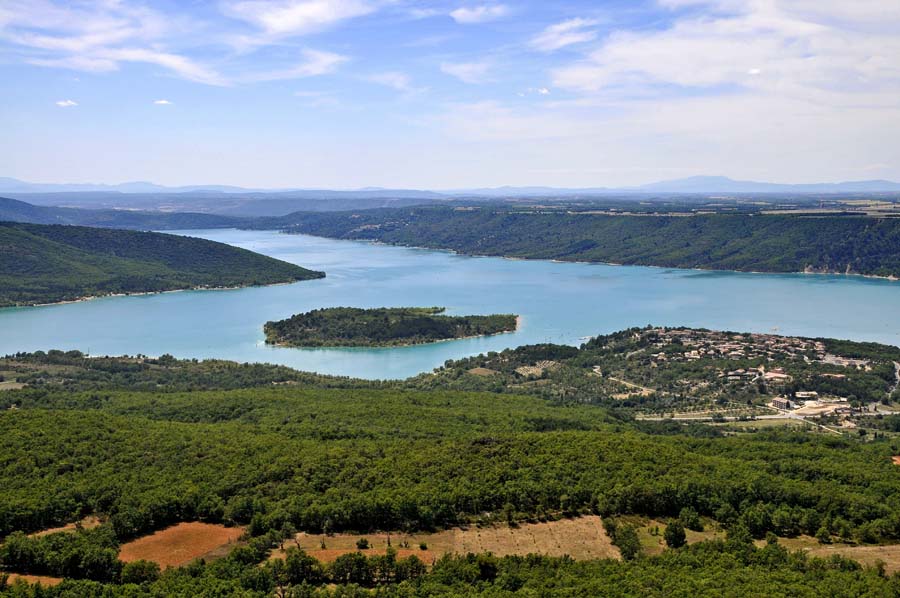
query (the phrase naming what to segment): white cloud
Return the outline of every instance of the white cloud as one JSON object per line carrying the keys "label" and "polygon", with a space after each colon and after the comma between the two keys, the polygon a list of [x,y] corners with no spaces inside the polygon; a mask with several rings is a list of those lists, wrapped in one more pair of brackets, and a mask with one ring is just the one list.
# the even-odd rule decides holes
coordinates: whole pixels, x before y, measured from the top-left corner
{"label": "white cloud", "polygon": [[242,0],[225,2],[223,6],[224,12],[230,16],[251,23],[270,36],[293,36],[313,33],[333,26],[342,21],[372,13],[377,9],[377,3],[364,0]]}
{"label": "white cloud", "polygon": [[68,107],[73,107],[78,105],[78,103],[72,100],[68,99],[64,100],[62,100],[55,102],[56,105],[63,108]]}
{"label": "white cloud", "polygon": [[253,82],[296,79],[324,75],[335,72],[340,65],[348,61],[348,57],[331,52],[308,49],[301,50],[304,61],[285,69],[251,74],[242,78],[240,82]]}
{"label": "white cloud", "polygon": [[153,104],[158,105],[171,105],[174,103],[170,101],[165,99],[159,99],[153,101]]}
{"label": "white cloud", "polygon": [[217,72],[186,57],[177,54],[142,48],[123,48],[103,51],[97,56],[117,62],[137,62],[155,64],[170,70],[180,77],[192,81],[212,85],[228,85],[229,81]]}
{"label": "white cloud", "polygon": [[417,88],[413,85],[410,77],[405,73],[394,71],[388,71],[369,75],[366,79],[371,82],[386,86],[407,94],[411,94],[423,91],[423,88]]}
{"label": "white cloud", "polygon": [[502,17],[508,14],[509,10],[507,6],[502,4],[495,4],[493,5],[483,5],[467,7],[461,7],[450,12],[450,16],[458,23],[463,24],[475,24],[494,20]]}
{"label": "white cloud", "polygon": [[486,62],[473,62],[457,63],[443,62],[440,67],[442,72],[457,78],[466,83],[473,84],[481,83],[486,81],[488,73],[491,68],[491,64]]}
{"label": "white cloud", "polygon": [[201,65],[186,56],[165,49],[166,41],[190,27],[180,15],[162,14],[151,9],[114,0],[95,2],[54,3],[47,0],[7,0],[6,12],[0,13],[0,39],[19,48],[24,55],[24,61],[34,65],[94,72],[108,72],[117,70],[122,62],[140,62],[158,65],[185,79],[208,84],[221,85],[225,80],[212,69]]}
{"label": "white cloud", "polygon": [[532,94],[543,95],[549,95],[551,92],[549,88],[545,87],[529,87],[524,91],[516,94],[521,97],[525,97]]}
{"label": "white cloud", "polygon": [[664,0],[667,6],[677,7],[689,3],[707,8],[702,14],[692,12],[678,19],[667,29],[648,31],[617,31],[582,60],[554,71],[554,83],[558,86],[582,92],[674,85],[688,88],[711,89],[732,86],[745,87],[748,92],[797,96],[820,101],[833,94],[856,95],[863,92],[900,91],[900,36],[860,31],[839,23],[843,10],[834,10],[827,19],[822,14],[832,3],[825,1],[816,5],[816,11],[800,12],[791,1],[741,2],[725,0]]}
{"label": "white cloud", "polygon": [[588,42],[596,39],[597,32],[589,28],[597,24],[597,20],[578,18],[574,18],[549,26],[537,35],[533,37],[530,43],[533,48],[543,52],[551,52],[570,45]]}

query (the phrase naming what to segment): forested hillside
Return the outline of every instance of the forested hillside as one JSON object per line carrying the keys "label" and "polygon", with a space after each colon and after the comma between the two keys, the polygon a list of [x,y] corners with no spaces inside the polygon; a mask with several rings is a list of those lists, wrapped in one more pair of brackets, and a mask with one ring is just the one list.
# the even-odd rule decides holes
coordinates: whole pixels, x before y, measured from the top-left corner
{"label": "forested hillside", "polygon": [[116,293],[152,292],[178,289],[232,287],[289,282],[322,277],[324,274],[228,245],[200,239],[156,233],[67,226],[0,223],[0,306],[25,305],[55,302]]}
{"label": "forested hillside", "polygon": [[[654,429],[606,408],[533,396],[449,390],[452,364],[428,391],[408,389],[422,381],[382,383],[301,374],[282,367],[177,360],[171,357],[89,359],[77,352],[13,355],[0,361],[0,375],[27,385],[0,393],[0,565],[5,571],[91,580],[68,581],[40,596],[201,595],[270,596],[280,586],[303,596],[363,596],[373,587],[383,596],[504,596],[523,588],[547,596],[642,592],[651,595],[700,589],[712,596],[737,588],[769,594],[816,595],[851,588],[878,596],[895,594],[898,581],[844,559],[816,560],[781,549],[775,537],[815,536],[820,542],[895,543],[900,539],[900,470],[890,459],[899,449],[892,433],[874,438],[780,431],[737,435],[697,434],[691,426]],[[512,524],[600,514],[627,561],[578,562],[540,557],[449,556],[432,564],[405,557],[345,553],[332,563],[320,563],[292,549],[282,560],[266,561],[273,549],[286,546],[298,529],[316,533],[432,530],[458,525]],[[163,573],[145,562],[123,564],[117,557],[120,544],[185,520],[246,527],[246,538],[220,560]],[[656,518],[673,526],[720,525],[729,539],[683,547],[675,539],[661,556],[642,558],[629,522],[636,517]],[[100,517],[100,527],[31,537],[26,534],[90,516]],[[830,349],[893,359],[896,351],[883,346],[825,342]],[[629,331],[587,344],[590,362],[623,348],[608,342],[633,336]],[[522,363],[547,358],[550,347],[488,357]],[[751,540],[768,537],[770,546],[758,549]],[[10,590],[10,596],[32,596],[25,588]]]}
{"label": "forested hillside", "polygon": [[516,327],[516,316],[508,314],[500,315],[454,316],[441,315],[445,308],[381,308],[367,309],[338,307],[320,309],[296,315],[280,321],[268,321],[264,327],[267,343],[289,346],[386,346],[416,344],[514,331]]}
{"label": "forested hillside", "polygon": [[900,276],[900,219],[853,216],[808,217],[753,214],[666,215],[624,216],[549,209],[480,206],[465,208],[428,207],[329,214],[299,213],[253,225],[282,228],[287,231],[337,238],[377,240],[388,243],[454,250],[470,254],[676,267],[771,272],[800,272],[805,271],[849,273],[883,276]]}

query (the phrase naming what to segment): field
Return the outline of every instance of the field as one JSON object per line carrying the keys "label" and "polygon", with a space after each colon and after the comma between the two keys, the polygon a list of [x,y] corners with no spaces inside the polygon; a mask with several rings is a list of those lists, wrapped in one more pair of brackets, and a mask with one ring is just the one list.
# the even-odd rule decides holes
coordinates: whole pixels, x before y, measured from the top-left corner
{"label": "field", "polygon": [[238,527],[229,527],[198,522],[191,522],[179,524],[121,545],[119,559],[125,563],[140,560],[156,561],[162,568],[185,565],[201,557],[211,559],[224,556],[243,533],[243,529]]}
{"label": "field", "polygon": [[[414,554],[429,565],[442,555],[450,553],[462,554],[488,552],[500,556],[536,553],[553,556],[568,555],[575,559],[619,558],[618,549],[613,546],[602,525],[600,517],[588,516],[543,523],[524,524],[514,528],[507,526],[456,528],[434,533],[408,534],[390,534],[390,546],[398,550],[398,557],[403,558]],[[371,547],[363,552],[367,554],[383,554],[388,546],[388,534],[382,533],[362,535],[347,534],[325,535],[300,533],[296,536],[295,543],[310,555],[322,561],[332,561],[342,554],[358,551],[356,541],[365,538]],[[273,557],[280,557],[283,553],[279,550],[274,552]],[[425,543],[427,550],[420,549],[420,543]],[[291,545],[286,541],[285,548]]]}
{"label": "field", "polygon": [[46,576],[18,574],[13,573],[9,575],[7,582],[10,586],[17,581],[22,581],[31,584],[40,584],[45,587],[50,587],[60,584],[63,580],[62,578]]}
{"label": "field", "polygon": [[814,538],[807,536],[799,536],[795,538],[780,538],[778,543],[791,550],[802,550],[811,556],[827,558],[833,555],[838,555],[855,560],[867,566],[873,566],[879,561],[884,563],[886,573],[891,574],[900,571],[900,545],[896,544],[871,546],[862,546],[839,543],[824,545],[820,543]]}
{"label": "field", "polygon": [[[626,517],[622,519],[631,523],[636,522],[637,527],[636,531],[640,540],[643,552],[647,556],[659,555],[666,550],[664,535],[666,524],[660,521]],[[691,544],[702,541],[725,538],[725,533],[717,528],[711,521],[704,521],[705,527],[704,531],[698,532],[691,530],[685,529],[687,543]],[[658,534],[654,533],[658,528]]]}
{"label": "field", "polygon": [[95,516],[88,516],[78,522],[69,524],[59,527],[46,529],[29,535],[33,537],[38,537],[63,532],[74,532],[79,526],[84,529],[92,529],[98,527],[101,523],[100,519]]}

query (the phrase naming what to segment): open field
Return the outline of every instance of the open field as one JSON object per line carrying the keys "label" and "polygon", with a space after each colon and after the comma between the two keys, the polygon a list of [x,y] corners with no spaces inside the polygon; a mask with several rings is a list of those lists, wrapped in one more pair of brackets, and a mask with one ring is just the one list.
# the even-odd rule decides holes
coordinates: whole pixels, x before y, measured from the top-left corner
{"label": "open field", "polygon": [[179,524],[121,545],[119,557],[125,563],[140,560],[156,561],[162,568],[184,565],[202,557],[208,560],[224,556],[243,533],[243,528],[218,525],[197,522],[179,523]]}
{"label": "open field", "polygon": [[[626,520],[637,525],[636,531],[642,547],[643,554],[650,556],[661,554],[666,548],[664,537],[666,526],[664,522],[653,520],[637,519],[637,521],[629,521],[633,518],[622,518]],[[720,530],[712,523],[704,521],[705,528],[703,532],[698,532],[686,529],[685,532],[688,545],[701,541],[725,538],[725,532]],[[658,536],[652,533],[658,527]]]}
{"label": "open field", "polygon": [[[568,555],[575,559],[619,558],[619,553],[603,529],[600,517],[587,516],[544,523],[524,524],[515,528],[504,526],[457,528],[434,533],[408,534],[390,534],[390,545],[398,551],[398,557],[403,558],[414,554],[429,565],[444,554],[455,553],[459,554],[489,552],[499,556],[536,553],[554,556]],[[327,535],[299,533],[294,543],[312,556],[322,561],[332,561],[342,554],[357,551],[356,542],[363,538],[367,539],[370,547],[364,554],[383,554],[388,546],[388,534],[382,533],[360,535],[348,534]],[[271,555],[275,558],[283,556],[283,552],[278,549]],[[424,542],[428,549],[422,550],[419,545]],[[285,549],[291,544],[286,542]]]}
{"label": "open field", "polygon": [[7,581],[10,586],[17,581],[23,581],[31,584],[35,584],[39,583],[43,586],[48,587],[57,585],[63,581],[62,578],[46,576],[10,573]]}
{"label": "open field", "polygon": [[79,521],[62,526],[43,530],[30,534],[30,537],[38,537],[63,532],[74,532],[79,526],[84,529],[92,529],[98,527],[101,523],[100,519],[95,516],[88,516]]}
{"label": "open field", "polygon": [[[826,558],[836,554],[855,560],[864,565],[873,566],[879,561],[884,562],[886,573],[891,574],[900,571],[900,544],[859,546],[842,543],[826,544],[821,544],[813,537],[802,535],[795,538],[779,538],[779,543],[790,550],[802,550],[812,556]],[[765,541],[757,541],[757,545],[762,545]]]}

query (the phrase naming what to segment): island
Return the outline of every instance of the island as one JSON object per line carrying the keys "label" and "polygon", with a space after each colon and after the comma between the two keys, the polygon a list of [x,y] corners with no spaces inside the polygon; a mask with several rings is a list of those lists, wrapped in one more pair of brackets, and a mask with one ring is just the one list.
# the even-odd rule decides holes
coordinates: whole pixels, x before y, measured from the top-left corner
{"label": "island", "polygon": [[316,309],[279,321],[270,321],[265,324],[266,343],[281,346],[308,347],[343,346],[366,347],[410,345],[496,334],[515,331],[517,327],[517,316],[512,314],[455,316],[442,315],[446,308],[440,307],[409,307],[368,309],[345,307]]}
{"label": "island", "polygon": [[230,288],[292,282],[325,277],[324,273],[311,270],[250,251],[214,241],[177,235],[76,226],[27,224],[0,222],[0,307],[7,307],[72,301],[107,295],[145,293],[191,289]]}

